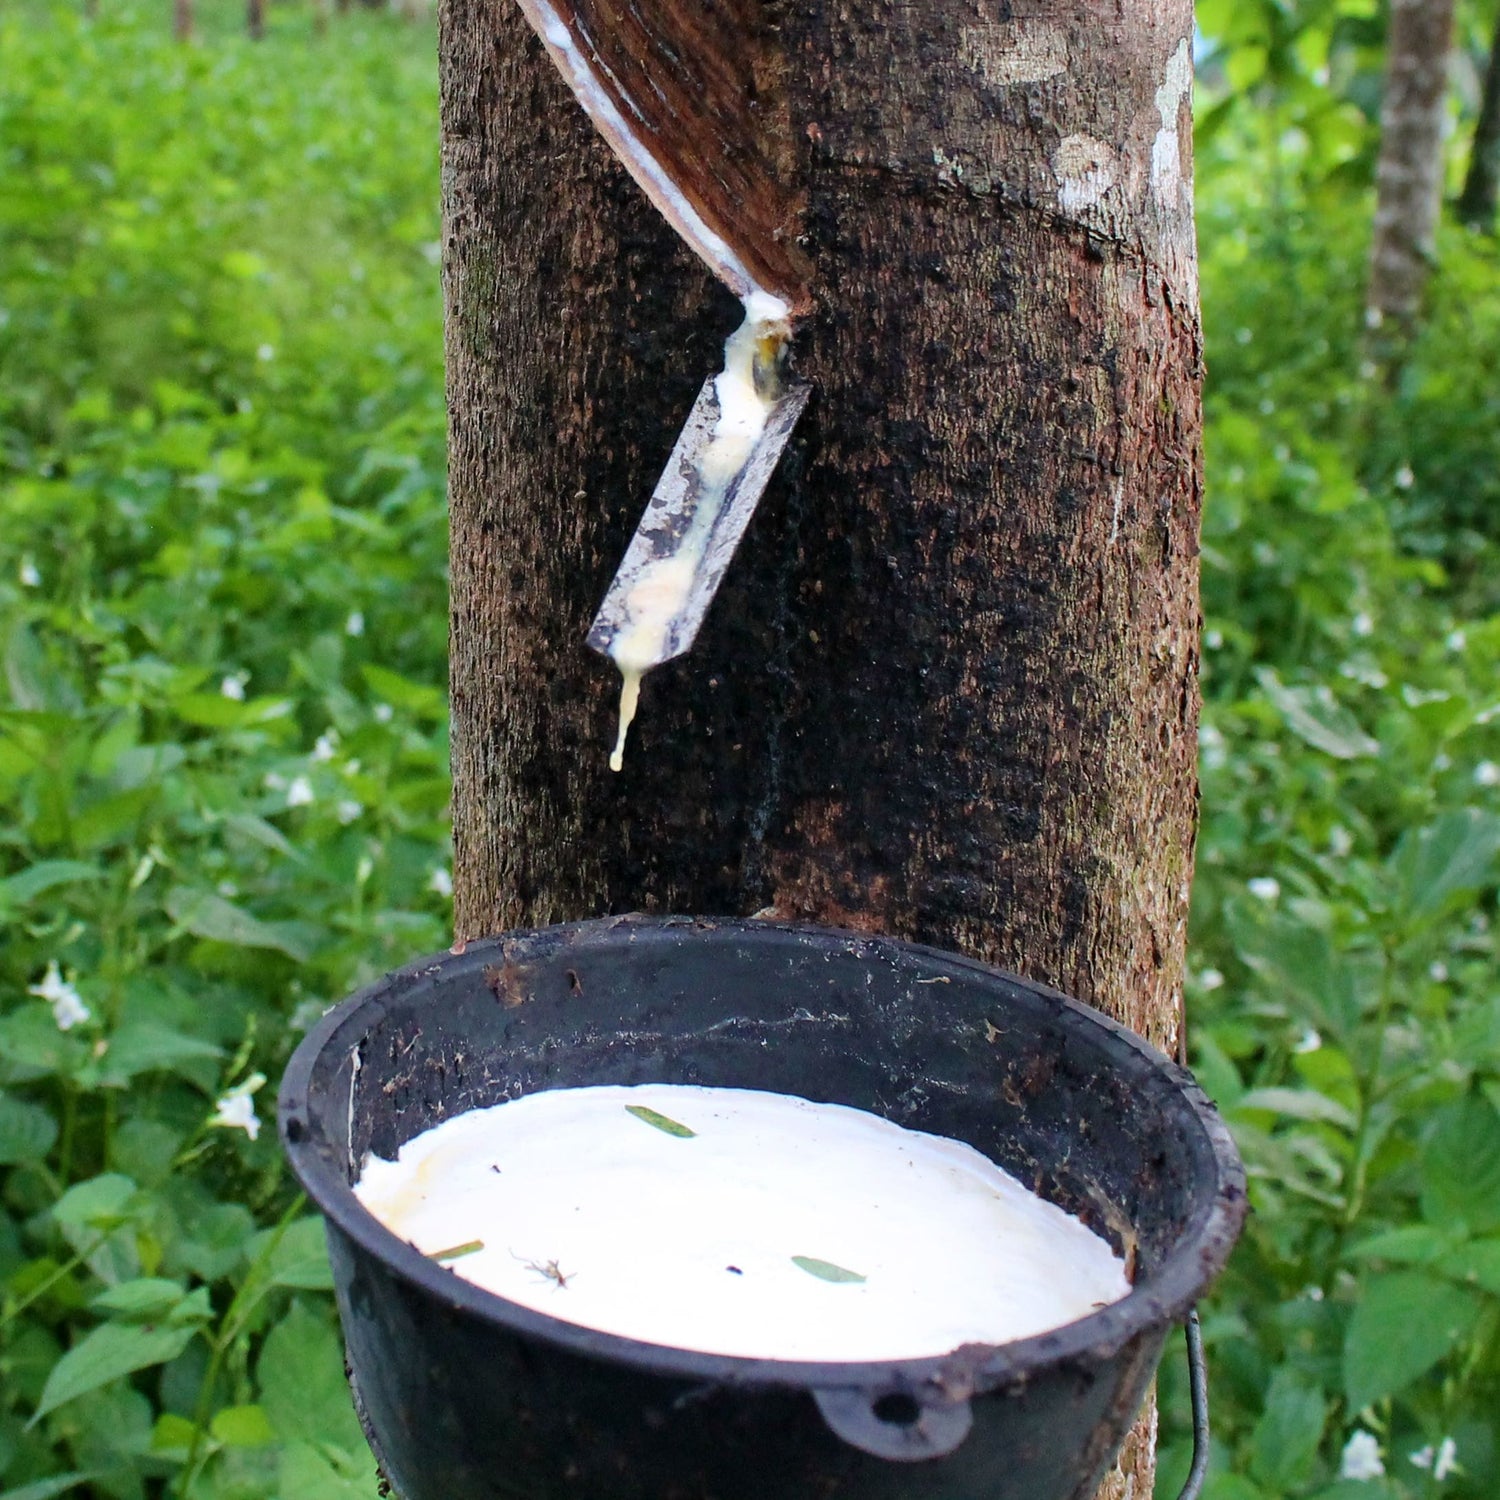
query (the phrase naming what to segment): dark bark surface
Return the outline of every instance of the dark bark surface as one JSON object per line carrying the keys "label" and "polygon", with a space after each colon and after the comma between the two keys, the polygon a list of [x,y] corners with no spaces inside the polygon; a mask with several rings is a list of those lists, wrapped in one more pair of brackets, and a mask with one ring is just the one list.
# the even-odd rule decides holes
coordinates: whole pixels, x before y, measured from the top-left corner
{"label": "dark bark surface", "polygon": [[1435,238],[1442,197],[1444,117],[1456,0],[1391,0],[1386,79],[1381,115],[1381,143],[1377,169],[1377,196],[1367,306],[1373,328],[1386,330],[1386,339],[1399,342],[1411,337],[1420,318],[1425,291],[1436,256]]}
{"label": "dark bark surface", "polygon": [[[581,641],[683,419],[740,311],[668,230],[594,134],[512,4],[445,0],[442,50],[452,534],[452,655],[456,923],[459,937],[621,910],[775,913],[923,939],[999,962],[1098,1004],[1170,1049],[1176,1036],[1196,797],[1200,345],[1190,191],[1190,4],[1013,4],[1005,22],[966,0],[765,7],[766,71],[785,95],[817,307],[797,338],[797,368],[817,390],[692,654],[648,676],[622,775],[607,770],[619,678]],[[1129,1445],[1111,1494],[1150,1495],[1149,1424]]]}
{"label": "dark bark surface", "polygon": [[1488,232],[1495,231],[1497,210],[1500,206],[1500,17],[1497,17],[1495,37],[1492,43],[1483,89],[1480,113],[1476,124],[1470,159],[1458,207],[1459,216],[1466,225]]}

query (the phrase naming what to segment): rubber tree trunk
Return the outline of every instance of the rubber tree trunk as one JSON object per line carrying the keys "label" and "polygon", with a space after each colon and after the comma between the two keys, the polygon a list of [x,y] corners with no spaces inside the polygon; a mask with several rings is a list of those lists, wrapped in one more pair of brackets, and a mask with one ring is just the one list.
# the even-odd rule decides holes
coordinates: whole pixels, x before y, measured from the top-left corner
{"label": "rubber tree trunk", "polygon": [[1500,17],[1498,17],[1484,83],[1480,113],[1476,124],[1470,160],[1458,206],[1459,216],[1466,225],[1490,233],[1495,231],[1497,209],[1500,205]]}
{"label": "rubber tree trunk", "polygon": [[[1175,1045],[1195,826],[1201,350],[1191,198],[1191,0],[1084,5],[1065,18],[1048,0],[1018,0],[1001,22],[962,0],[767,5],[758,64],[766,149],[804,189],[804,230],[822,304],[799,342],[797,366],[817,390],[692,654],[648,676],[622,774],[607,770],[619,678],[582,640],[675,436],[740,311],[681,246],[603,146],[513,7],[495,0],[444,0],[441,42],[452,541],[452,677],[456,935],[628,910],[771,914],[930,940],[1042,978],[1108,1010],[1170,1050]],[[1149,1421],[1128,1444],[1112,1493],[1151,1493]]]}
{"label": "rubber tree trunk", "polygon": [[1384,334],[1376,341],[1396,348],[1411,337],[1419,325],[1426,287],[1436,258],[1436,231],[1442,199],[1445,112],[1456,0],[1391,0],[1386,77],[1381,116],[1381,142],[1376,175],[1377,197],[1367,299],[1367,323]]}

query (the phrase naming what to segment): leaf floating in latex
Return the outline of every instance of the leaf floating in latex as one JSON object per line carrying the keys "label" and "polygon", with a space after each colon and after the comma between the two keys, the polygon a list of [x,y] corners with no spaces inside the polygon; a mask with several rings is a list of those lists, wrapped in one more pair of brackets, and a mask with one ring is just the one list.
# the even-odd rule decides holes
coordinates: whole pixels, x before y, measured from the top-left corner
{"label": "leaf floating in latex", "polygon": [[636,1105],[627,1105],[625,1111],[643,1122],[671,1136],[684,1139],[696,1137],[697,1132],[649,1107]]}
{"label": "leaf floating in latex", "polygon": [[867,1282],[866,1276],[821,1259],[799,1255],[791,1257],[794,1264],[807,1273],[827,1282],[841,1284],[855,1284]]}
{"label": "leaf floating in latex", "polygon": [[484,1242],[480,1240],[473,1240],[445,1249],[433,1252],[428,1252],[428,1258],[441,1263],[452,1261],[478,1252],[484,1249]]}

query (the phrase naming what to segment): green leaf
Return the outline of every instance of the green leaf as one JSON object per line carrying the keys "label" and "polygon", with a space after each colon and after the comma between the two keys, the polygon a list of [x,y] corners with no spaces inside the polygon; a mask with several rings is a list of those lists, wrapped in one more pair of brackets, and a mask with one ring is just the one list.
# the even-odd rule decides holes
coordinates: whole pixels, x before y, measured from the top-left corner
{"label": "green leaf", "polygon": [[1459,1340],[1472,1330],[1477,1307],[1473,1294],[1421,1271],[1402,1271],[1375,1277],[1367,1282],[1347,1328],[1343,1353],[1344,1382],[1350,1409],[1357,1412],[1377,1399],[1399,1392],[1430,1370]]}
{"label": "green leaf", "polygon": [[805,1272],[823,1281],[840,1284],[852,1284],[863,1283],[867,1280],[866,1276],[821,1259],[797,1255],[793,1255],[792,1262]]}
{"label": "green leaf", "polygon": [[1500,1239],[1491,1238],[1472,1241],[1445,1253],[1436,1263],[1436,1269],[1446,1276],[1500,1297]]}
{"label": "green leaf", "polygon": [[1322,1390],[1286,1367],[1276,1370],[1267,1392],[1263,1411],[1252,1436],[1251,1470],[1255,1478],[1278,1494],[1298,1489],[1312,1477],[1329,1406]]}
{"label": "green leaf", "polygon": [[1408,913],[1418,919],[1432,916],[1442,910],[1453,897],[1475,893],[1492,881],[1496,856],[1500,853],[1500,817],[1471,807],[1451,811],[1425,827],[1404,833],[1389,861]]}
{"label": "green leaf", "polygon": [[1442,1111],[1422,1154],[1421,1214],[1429,1223],[1439,1226],[1461,1225],[1477,1235],[1500,1228],[1500,1115],[1489,1100],[1474,1093]]}
{"label": "green leaf", "polygon": [[92,1300],[91,1307],[129,1321],[150,1322],[161,1321],[184,1300],[187,1294],[186,1288],[174,1281],[162,1278],[137,1278],[111,1287]]}
{"label": "green leaf", "polygon": [[1408,1225],[1377,1233],[1349,1247],[1344,1253],[1345,1259],[1376,1259],[1405,1264],[1428,1264],[1452,1245],[1453,1235],[1440,1229],[1423,1225]]}
{"label": "green leaf", "polygon": [[286,1442],[333,1443],[349,1452],[361,1452],[364,1444],[344,1374],[342,1343],[330,1317],[313,1312],[303,1299],[295,1299],[285,1316],[265,1337],[256,1371],[262,1408],[279,1437]]}
{"label": "green leaf", "polygon": [[15,1489],[10,1489],[0,1493],[0,1500],[52,1500],[71,1493],[82,1485],[98,1477],[91,1472],[75,1471],[32,1482]]}
{"label": "green leaf", "polygon": [[[295,1220],[284,1230],[265,1267],[265,1274],[272,1284],[294,1289],[331,1292],[333,1285],[323,1221],[316,1216]],[[253,1263],[275,1231],[267,1230],[256,1236],[247,1251]]]}
{"label": "green leaf", "polygon": [[154,1022],[127,1022],[109,1039],[107,1049],[100,1063],[98,1082],[105,1087],[125,1087],[137,1076],[151,1072],[172,1071],[184,1063],[195,1061],[217,1061],[224,1056],[222,1047]]}
{"label": "green leaf", "polygon": [[473,1240],[441,1250],[428,1253],[429,1258],[440,1263],[445,1263],[460,1259],[484,1250],[484,1242],[480,1240]]}
{"label": "green leaf", "polygon": [[1309,745],[1340,760],[1378,755],[1380,744],[1363,731],[1351,712],[1336,700],[1325,687],[1288,687],[1270,668],[1260,668],[1256,675],[1263,691],[1279,712],[1287,728]]}
{"label": "green leaf", "polygon": [[694,1138],[698,1132],[646,1106],[634,1105],[626,1105],[626,1112],[654,1128],[677,1138]]}
{"label": "green leaf", "polygon": [[447,712],[444,694],[435,687],[415,682],[389,669],[372,664],[365,664],[360,669],[368,685],[376,695],[394,707],[406,710],[417,717],[440,719]]}
{"label": "green leaf", "polygon": [[276,1441],[276,1435],[263,1409],[256,1404],[223,1408],[212,1417],[210,1430],[213,1437],[228,1447],[251,1448],[266,1446]]}
{"label": "green leaf", "polygon": [[1235,1113],[1247,1110],[1262,1110],[1276,1115],[1303,1120],[1330,1123],[1352,1131],[1356,1124],[1355,1115],[1347,1108],[1315,1090],[1277,1087],[1252,1089],[1241,1096],[1234,1106]]}
{"label": "green leaf", "polygon": [[167,1362],[178,1355],[194,1335],[194,1328],[144,1326],[121,1323],[106,1323],[92,1331],[59,1359],[48,1379],[30,1426],[65,1403],[138,1370]]}
{"label": "green leaf", "polygon": [[85,862],[64,859],[40,861],[17,873],[0,881],[0,907],[23,907],[40,895],[65,885],[101,879],[101,872],[97,866]]}
{"label": "green leaf", "polygon": [[298,961],[305,961],[310,956],[306,947],[284,924],[265,923],[214,893],[175,886],[166,896],[164,907],[169,917],[183,929],[198,937],[239,947],[275,949]]}
{"label": "green leaf", "polygon": [[138,1210],[137,1185],[133,1180],[120,1174],[106,1173],[75,1184],[52,1207],[52,1217],[66,1231],[99,1231],[111,1229],[129,1222]]}
{"label": "green leaf", "polygon": [[50,1113],[37,1105],[0,1093],[0,1165],[38,1164],[44,1162],[58,1135],[58,1127]]}
{"label": "green leaf", "polygon": [[266,724],[290,717],[296,705],[289,699],[259,697],[239,702],[217,693],[205,694],[192,693],[175,700],[173,707],[181,720],[199,727],[222,729],[242,729]]}
{"label": "green leaf", "polygon": [[298,1500],[375,1500],[379,1492],[373,1462],[367,1459],[355,1460],[349,1453],[340,1453],[341,1467],[332,1462],[325,1447],[306,1442],[288,1444],[282,1455],[279,1474],[280,1494]]}

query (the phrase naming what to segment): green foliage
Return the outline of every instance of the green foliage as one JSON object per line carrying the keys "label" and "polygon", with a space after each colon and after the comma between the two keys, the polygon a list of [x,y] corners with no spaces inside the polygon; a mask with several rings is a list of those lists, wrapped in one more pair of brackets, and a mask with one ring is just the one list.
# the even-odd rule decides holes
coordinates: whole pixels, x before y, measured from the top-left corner
{"label": "green foliage", "polygon": [[[165,4],[138,12],[103,1],[100,21],[41,2],[0,22],[0,924],[0,1500],[175,1495],[187,1500],[369,1500],[375,1485],[344,1386],[321,1228],[290,1187],[268,1127],[267,1089],[300,1031],[348,989],[446,940],[445,597],[434,75],[430,34],[375,15],[341,16],[321,39],[300,11],[273,8],[268,42],[245,42],[236,5],[207,8],[200,45],[171,45]],[[1395,390],[1375,389],[1362,368],[1360,309],[1385,10],[1373,0],[1202,0],[1210,47],[1200,160],[1209,382],[1203,826],[1192,933],[1195,1065],[1228,1114],[1250,1164],[1255,1218],[1205,1321],[1214,1375],[1214,1500],[1480,1500],[1500,1492],[1500,1004],[1494,922],[1500,855],[1500,312],[1493,245],[1449,232],[1429,326]],[[1163,1496],[1186,1471],[1186,1389],[1174,1364],[1163,1379]],[[1383,1455],[1384,1477],[1340,1478],[1341,1456],[1358,1432]],[[1489,33],[1493,6],[1463,6],[1464,47]]]}
{"label": "green foliage", "polygon": [[446,943],[445,545],[434,75],[431,32],[382,17],[350,15],[316,39],[303,16],[277,11],[261,48],[237,36],[227,8],[205,15],[210,41],[184,49],[167,38],[168,7],[126,12],[106,2],[93,25],[68,8],[0,18],[0,723],[0,1361],[0,1495],[190,1496],[205,1500],[374,1496],[373,1468],[347,1400],[322,1233],[286,1180],[260,1086],[328,1003],[407,957]]}
{"label": "green foliage", "polygon": [[[1500,1492],[1500,972],[1493,924],[1500,867],[1500,489],[1500,303],[1493,243],[1446,233],[1431,320],[1397,389],[1380,389],[1362,365],[1360,304],[1370,205],[1365,185],[1300,144],[1268,141],[1265,118],[1244,108],[1219,118],[1200,155],[1201,234],[1209,367],[1204,584],[1203,822],[1194,903],[1190,992],[1197,1071],[1223,1106],[1250,1165],[1254,1213],[1244,1242],[1206,1314],[1216,1434],[1210,1500],[1480,1500]],[[1186,1389],[1175,1367],[1163,1385],[1167,1435],[1162,1493],[1186,1471]],[[1339,1479],[1346,1445],[1361,1430],[1380,1456],[1385,1476]],[[1445,1438],[1457,1455],[1438,1465]]]}

